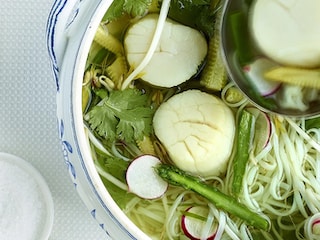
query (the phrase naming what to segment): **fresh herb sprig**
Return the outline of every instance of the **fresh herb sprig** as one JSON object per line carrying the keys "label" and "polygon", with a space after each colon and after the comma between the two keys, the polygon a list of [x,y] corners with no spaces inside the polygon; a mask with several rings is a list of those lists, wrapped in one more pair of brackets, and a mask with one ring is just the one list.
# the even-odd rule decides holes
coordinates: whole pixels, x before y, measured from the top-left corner
{"label": "fresh herb sprig", "polygon": [[109,21],[109,22],[117,19],[126,14],[132,17],[141,16],[143,16],[147,11],[152,2],[152,0],[115,0],[117,1],[113,1],[111,5],[105,15],[103,19],[105,21]]}
{"label": "fresh herb sprig", "polygon": [[137,89],[128,88],[128,89],[121,91],[113,91],[104,98],[85,115],[84,118],[89,124],[91,128],[96,131],[99,136],[111,142],[118,140],[123,140],[129,143],[135,142],[137,140],[141,140],[145,136],[149,136],[152,131],[152,119],[154,112],[148,103],[148,96]]}
{"label": "fresh herb sprig", "polygon": [[[213,35],[214,28],[212,23],[215,21],[215,15],[218,8],[221,7],[220,0],[196,0],[192,1],[188,0],[171,0],[169,15],[169,17],[181,23],[197,29],[204,32],[208,37]],[[160,11],[161,1],[155,0],[118,0],[113,2],[104,16],[103,21],[111,22],[120,18],[125,15],[128,15],[132,17],[142,17],[148,12],[149,8],[157,2]]]}

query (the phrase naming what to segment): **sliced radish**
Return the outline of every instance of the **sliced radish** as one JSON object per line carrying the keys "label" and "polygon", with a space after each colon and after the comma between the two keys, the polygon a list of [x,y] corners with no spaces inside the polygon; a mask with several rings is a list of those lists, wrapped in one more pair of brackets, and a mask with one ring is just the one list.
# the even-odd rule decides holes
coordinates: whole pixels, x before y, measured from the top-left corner
{"label": "sliced radish", "polygon": [[274,81],[269,81],[264,78],[264,73],[269,70],[276,66],[278,66],[279,65],[265,58],[259,58],[252,63],[243,67],[243,70],[245,74],[248,78],[255,86],[261,95],[265,97],[272,95],[277,92],[280,88],[281,87],[281,83]]}
{"label": "sliced radish", "polygon": [[254,142],[256,146],[255,149],[256,151],[260,151],[266,147],[270,141],[270,139],[272,131],[272,126],[270,118],[268,114],[255,107],[247,107],[246,109],[255,116],[255,130],[253,142]]}
{"label": "sliced radish", "polygon": [[206,226],[206,219],[208,215],[208,209],[200,206],[192,206],[194,207],[189,207],[186,211],[185,215],[182,216],[181,222],[181,226],[183,231],[186,236],[192,240],[198,240],[202,239],[211,240],[215,239],[216,232],[217,230],[217,226],[215,225],[212,226],[208,229],[204,229]]}
{"label": "sliced radish", "polygon": [[315,220],[312,224],[312,233],[316,235],[320,235],[320,219]]}
{"label": "sliced radish", "polygon": [[155,171],[154,169],[157,165],[161,163],[159,159],[152,155],[143,155],[138,157],[134,160],[132,162],[129,166],[126,173],[126,178],[129,190],[131,192],[142,198],[149,199],[153,199],[161,197],[166,191],[168,187],[168,183],[161,178]]}

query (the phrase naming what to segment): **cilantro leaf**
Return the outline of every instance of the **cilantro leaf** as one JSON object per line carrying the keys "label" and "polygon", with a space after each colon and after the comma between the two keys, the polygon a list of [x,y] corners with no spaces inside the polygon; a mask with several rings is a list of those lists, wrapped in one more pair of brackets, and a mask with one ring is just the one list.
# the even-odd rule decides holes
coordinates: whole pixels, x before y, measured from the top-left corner
{"label": "cilantro leaf", "polygon": [[151,5],[152,1],[153,0],[136,0],[132,1],[125,1],[124,8],[124,10],[128,13],[133,16],[141,16],[145,14],[149,6]]}
{"label": "cilantro leaf", "polygon": [[208,36],[212,36],[214,31],[214,25],[216,10],[216,8],[212,8],[210,2],[212,1],[202,0],[193,1],[187,0],[176,0],[171,3],[169,13],[169,17],[174,20],[183,24],[199,30],[203,32]]}
{"label": "cilantro leaf", "polygon": [[[124,183],[126,183],[125,175],[126,173],[127,168],[130,163],[131,162],[122,161],[124,160],[114,157],[106,157],[102,155],[97,154],[100,163],[99,165],[107,172],[119,180]],[[124,209],[128,201],[130,201],[134,195],[131,193],[122,189],[121,189],[116,185],[106,179],[102,177],[101,179],[108,190],[108,191],[112,197],[122,210],[123,209]]]}
{"label": "cilantro leaf", "polygon": [[117,128],[117,133],[123,141],[124,140],[129,139],[132,135],[134,139],[141,140],[145,135],[149,135],[149,134],[152,130],[152,118],[149,117],[153,113],[153,109],[147,109],[143,107],[137,107],[139,108],[131,109],[125,112],[119,113],[120,120],[118,125]]}
{"label": "cilantro leaf", "polygon": [[97,134],[107,140],[112,142],[118,139],[124,140],[128,142],[133,142],[136,140],[142,139],[144,135],[148,136],[152,131],[152,119],[154,111],[148,104],[148,96],[137,89],[126,89],[122,91],[112,91],[109,96],[105,97],[99,104],[95,106],[86,114],[84,119],[88,122],[91,128],[97,132]]}
{"label": "cilantro leaf", "polygon": [[116,137],[116,134],[114,130],[115,129],[118,122],[114,115],[108,108],[103,105],[102,106],[98,105],[97,105],[91,109],[85,116],[85,120],[87,120],[93,130],[96,130],[99,136],[103,137],[112,141],[114,141]]}
{"label": "cilantro leaf", "polygon": [[147,11],[152,2],[152,0],[116,0],[118,1],[113,1],[111,5],[105,15],[103,19],[105,21],[112,21],[119,18],[125,14],[127,14],[133,17],[139,16],[143,16]]}

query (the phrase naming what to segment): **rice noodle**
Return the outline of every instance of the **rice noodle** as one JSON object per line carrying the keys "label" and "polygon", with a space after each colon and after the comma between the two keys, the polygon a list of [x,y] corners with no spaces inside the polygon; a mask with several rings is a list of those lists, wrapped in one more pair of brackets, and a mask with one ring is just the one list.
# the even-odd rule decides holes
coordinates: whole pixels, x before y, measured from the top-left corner
{"label": "rice noodle", "polygon": [[[243,181],[243,189],[238,200],[253,211],[258,212],[272,222],[270,232],[258,232],[265,239],[283,239],[285,233],[295,234],[295,239],[319,239],[319,235],[315,235],[312,228],[315,219],[320,219],[320,128],[306,129],[305,119],[293,119],[270,115],[271,131],[270,139],[267,145],[259,151],[253,147],[254,150],[250,154]],[[202,230],[202,236],[206,236],[212,227],[217,227],[215,240],[220,239],[251,239],[252,231],[242,220],[221,211],[205,199],[194,193],[171,185],[165,195],[159,199],[147,200],[136,197],[130,199],[123,210],[129,218],[153,239],[183,239],[180,225],[182,216],[189,206],[201,206],[209,208],[209,212]],[[96,158],[95,148],[107,155],[115,155],[124,161],[131,161],[128,157],[122,155],[115,144],[109,152],[94,136],[90,131],[86,130],[88,140],[92,148],[92,154],[99,174],[122,189],[127,191],[127,186],[106,171]],[[231,155],[225,176],[203,179],[209,184],[216,187],[222,192],[230,195],[232,184],[234,150]],[[234,104],[226,103],[234,110],[237,121],[241,111],[251,105],[246,98]],[[227,89],[234,86],[231,82],[222,90],[222,98],[224,101]]]}
{"label": "rice noodle", "polygon": [[[320,164],[320,154],[316,148],[320,137],[319,129],[313,129],[302,135],[297,129],[299,123],[303,128],[304,122],[289,122],[285,119],[278,119],[273,115],[272,123],[274,130],[271,136],[269,145],[256,154],[251,154],[243,182],[244,186],[240,201],[251,209],[271,217],[272,225],[276,223],[277,227],[273,226],[270,233],[262,232],[264,239],[281,238],[284,231],[295,232],[297,240],[309,237],[316,240],[310,229],[310,218],[309,213],[316,214],[320,211]],[[178,239],[181,233],[180,227],[180,218],[188,206],[195,205],[208,206],[210,210],[203,232],[204,237],[213,225],[218,223],[216,240],[227,236],[233,239],[250,239],[250,233],[246,225],[240,219],[234,219],[191,191],[182,191],[177,187],[171,187],[162,199],[150,202],[152,208],[145,207],[145,201],[132,200],[132,206],[126,209],[127,214],[138,224],[143,224],[143,229],[148,232],[155,229],[155,222],[159,222],[157,228],[162,230],[158,234],[162,236],[162,231],[166,232],[166,239]],[[227,178],[205,179],[226,193],[230,188],[232,173],[231,162],[228,167]],[[142,221],[146,217],[152,220]]]}
{"label": "rice noodle", "polygon": [[[201,234],[201,239],[202,239],[206,240],[208,235],[210,235],[210,231],[212,227],[214,224],[214,219],[215,219],[211,211],[210,210],[206,218],[207,219],[202,229]],[[217,236],[218,232],[217,230],[216,236],[218,240],[220,238]],[[223,231],[223,229],[221,233],[220,237],[222,235]],[[220,227],[220,224],[219,225]]]}

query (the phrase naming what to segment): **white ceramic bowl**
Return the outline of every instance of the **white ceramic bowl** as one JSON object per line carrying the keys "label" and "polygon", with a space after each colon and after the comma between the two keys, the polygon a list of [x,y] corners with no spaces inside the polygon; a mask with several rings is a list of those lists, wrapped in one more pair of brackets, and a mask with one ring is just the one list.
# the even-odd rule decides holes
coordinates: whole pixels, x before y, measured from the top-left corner
{"label": "white ceramic bowl", "polygon": [[[0,152],[0,176],[1,182],[0,191],[5,197],[0,199],[1,226],[6,228],[0,230],[0,239],[20,239],[23,235],[23,239],[32,239],[47,240],[49,237],[52,229],[54,218],[54,208],[53,199],[49,188],[45,180],[38,170],[28,162],[16,156],[6,153]],[[9,174],[11,175],[5,175],[5,173]]]}
{"label": "white ceramic bowl", "polygon": [[134,225],[120,209],[114,201],[104,186],[95,168],[84,132],[81,105],[82,100],[81,97],[82,81],[87,55],[96,30],[104,14],[112,2],[112,0],[56,0],[49,15],[47,25],[47,45],[52,66],[57,89],[57,118],[64,160],[68,168],[69,173],[75,187],[80,196],[88,208],[91,214],[98,222],[100,226],[106,233],[106,239],[119,239],[123,240],[134,239],[150,239],[141,230]]}

